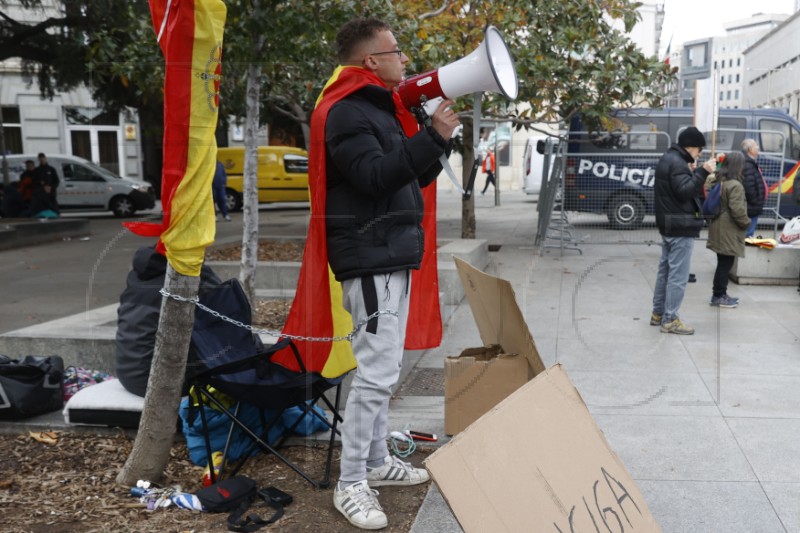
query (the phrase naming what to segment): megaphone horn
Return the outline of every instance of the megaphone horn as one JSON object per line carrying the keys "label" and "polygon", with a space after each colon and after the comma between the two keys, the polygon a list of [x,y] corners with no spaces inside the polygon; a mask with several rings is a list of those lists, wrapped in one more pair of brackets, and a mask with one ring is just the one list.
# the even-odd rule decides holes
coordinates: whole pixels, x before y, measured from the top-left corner
{"label": "megaphone horn", "polygon": [[[453,98],[474,92],[497,92],[512,100],[516,98],[518,93],[518,82],[513,60],[500,32],[493,25],[486,28],[484,41],[469,55],[436,70],[417,75],[402,81],[398,86],[398,91],[404,105],[409,109],[418,107],[428,101],[443,98]],[[426,111],[432,112],[426,105]]]}

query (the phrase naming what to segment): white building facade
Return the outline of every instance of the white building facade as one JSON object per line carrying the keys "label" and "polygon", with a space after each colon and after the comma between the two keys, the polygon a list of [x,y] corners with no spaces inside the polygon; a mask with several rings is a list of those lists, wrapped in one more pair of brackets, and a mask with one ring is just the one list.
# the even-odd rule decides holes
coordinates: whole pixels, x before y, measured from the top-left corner
{"label": "white building facade", "polygon": [[[82,87],[67,93],[57,93],[52,99],[42,99],[36,82],[28,83],[22,76],[20,61],[13,59],[0,63],[0,104],[2,110],[5,153],[10,154],[22,153],[71,154],[88,159],[121,176],[142,179],[142,157],[139,139],[141,134],[135,111],[116,113],[104,112],[93,100],[88,90]],[[3,10],[14,19],[22,23],[34,23],[52,16],[61,16],[58,8],[60,2],[53,0],[43,9],[23,8],[19,3],[9,2]]]}
{"label": "white building facade", "polygon": [[691,107],[694,103],[694,89],[695,81],[713,76],[717,78],[719,94],[720,108],[736,109],[753,107],[744,100],[745,61],[743,52],[774,28],[778,27],[789,16],[781,14],[756,14],[751,17],[725,24],[726,35],[695,40],[684,44],[680,68],[680,105]]}
{"label": "white building facade", "polygon": [[800,10],[791,16],[744,51],[745,70],[744,75],[743,98],[748,107],[773,107],[783,109],[800,121]]}

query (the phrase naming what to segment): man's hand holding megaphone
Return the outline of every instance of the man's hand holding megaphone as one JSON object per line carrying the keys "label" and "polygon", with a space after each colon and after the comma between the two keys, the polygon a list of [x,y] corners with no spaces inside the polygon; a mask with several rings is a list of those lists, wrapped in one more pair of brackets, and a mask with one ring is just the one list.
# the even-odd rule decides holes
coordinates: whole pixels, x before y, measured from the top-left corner
{"label": "man's hand holding megaphone", "polygon": [[456,127],[460,124],[460,120],[451,107],[455,103],[450,99],[445,99],[436,110],[431,117],[431,127],[446,141],[450,140]]}

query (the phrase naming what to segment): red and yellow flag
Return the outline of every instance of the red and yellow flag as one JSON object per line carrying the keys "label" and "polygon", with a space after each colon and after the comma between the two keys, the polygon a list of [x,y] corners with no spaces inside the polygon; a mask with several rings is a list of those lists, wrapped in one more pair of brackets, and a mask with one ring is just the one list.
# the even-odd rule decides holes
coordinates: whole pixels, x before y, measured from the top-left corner
{"label": "red and yellow flag", "polygon": [[199,276],[206,248],[215,239],[215,221],[211,187],[215,168],[217,147],[215,137],[218,113],[222,45],[226,8],[223,0],[149,0],[151,14],[158,41],[165,58],[163,162],[161,193],[163,216],[161,224],[134,222],[124,224],[134,233],[145,236],[161,236],[156,249],[166,256],[170,264],[178,273],[189,276]]}
{"label": "red and yellow flag", "polygon": [[792,192],[800,166],[800,161],[784,176],[783,180],[778,180],[768,189],[770,193],[788,194]]}
{"label": "red and yellow flag", "polygon": [[[368,84],[386,86],[379,78],[367,69],[341,66],[335,70],[318,99],[311,121],[311,142],[309,154],[309,183],[311,206],[311,218],[295,297],[283,333],[287,335],[320,338],[342,337],[351,332],[353,325],[351,315],[342,307],[342,289],[329,267],[328,262],[325,220],[326,216],[326,171],[325,128],[328,112],[335,103]],[[436,247],[436,186],[430,186],[423,189],[425,208],[423,223],[425,235],[425,248],[421,268],[413,272],[408,326],[405,345],[406,349],[423,349],[437,346],[441,343],[442,329],[439,299]],[[331,341],[295,340],[307,372],[316,372],[327,378],[337,377],[355,368],[356,362],[348,340]],[[412,114],[404,108],[397,93],[395,93],[396,114],[407,136],[412,136],[420,130]],[[291,351],[284,350],[272,356],[272,361],[296,371],[300,370]]]}

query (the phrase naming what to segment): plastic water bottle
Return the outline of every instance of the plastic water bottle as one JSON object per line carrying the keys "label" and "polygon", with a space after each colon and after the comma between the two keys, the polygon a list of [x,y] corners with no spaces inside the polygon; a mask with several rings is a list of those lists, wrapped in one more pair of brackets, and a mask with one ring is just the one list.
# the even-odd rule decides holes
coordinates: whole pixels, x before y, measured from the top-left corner
{"label": "plastic water bottle", "polygon": [[[212,462],[214,470],[214,480],[218,482],[221,471],[223,456],[222,452],[217,451],[212,453]],[[202,481],[202,486],[206,487],[211,485],[212,481],[210,471],[208,466],[206,466],[203,476]]]}

